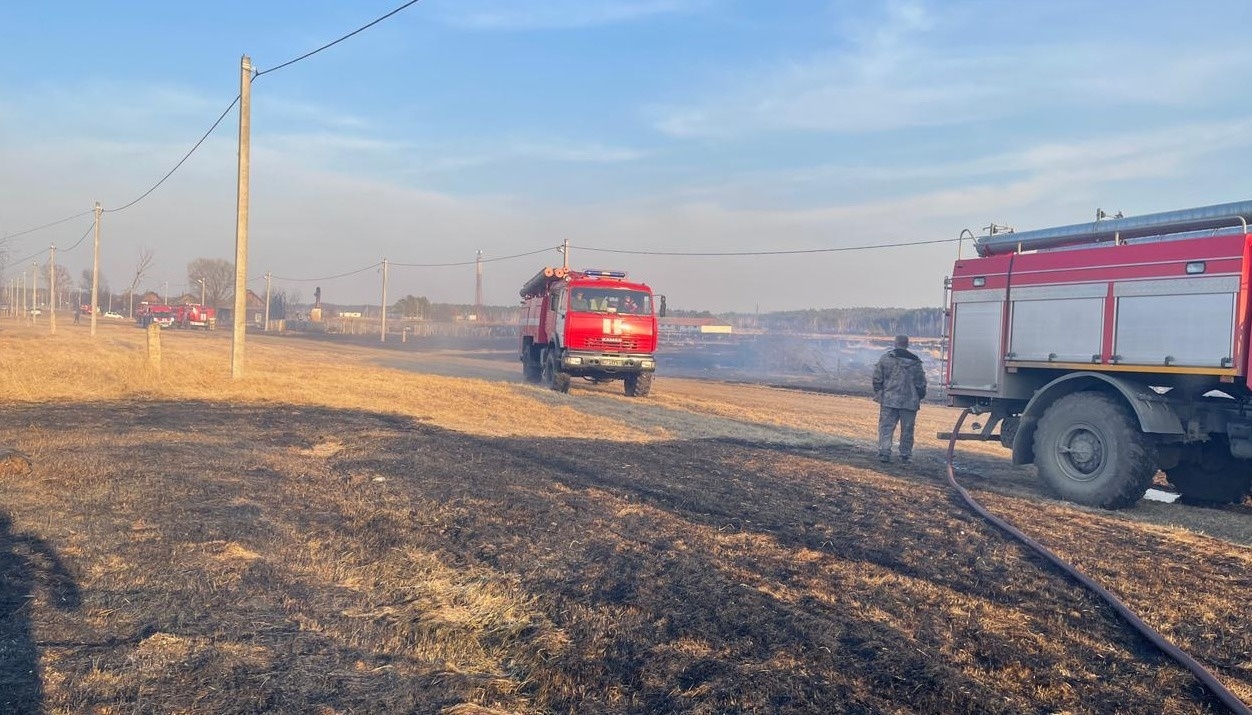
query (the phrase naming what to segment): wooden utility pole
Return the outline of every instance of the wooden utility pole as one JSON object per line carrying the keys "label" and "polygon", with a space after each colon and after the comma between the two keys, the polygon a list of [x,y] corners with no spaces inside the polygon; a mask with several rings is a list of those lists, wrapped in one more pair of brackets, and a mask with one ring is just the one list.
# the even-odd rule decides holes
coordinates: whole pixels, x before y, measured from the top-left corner
{"label": "wooden utility pole", "polygon": [[385,342],[386,334],[386,318],[387,296],[388,262],[385,257],[382,262],[382,286],[381,309],[381,321],[380,342]]}
{"label": "wooden utility pole", "polygon": [[91,294],[90,303],[92,308],[90,318],[90,336],[96,336],[97,315],[99,311],[98,295],[99,265],[100,223],[102,211],[101,204],[97,201],[94,207],[94,238]]}
{"label": "wooden utility pole", "polygon": [[56,248],[54,244],[50,246],[49,271],[49,283],[50,333],[56,333],[56,310],[57,306],[56,293],[56,281],[55,260]]}
{"label": "wooden utility pole", "polygon": [[271,272],[267,271],[265,275],[266,283],[265,308],[264,317],[264,330],[268,332],[270,324],[270,312],[271,290]]}
{"label": "wooden utility pole", "polygon": [[250,143],[250,85],[252,77],[252,68],[248,55],[241,57],[241,77],[238,154],[237,214],[235,289],[231,369],[233,379],[242,378],[245,343],[247,295],[247,261]]}

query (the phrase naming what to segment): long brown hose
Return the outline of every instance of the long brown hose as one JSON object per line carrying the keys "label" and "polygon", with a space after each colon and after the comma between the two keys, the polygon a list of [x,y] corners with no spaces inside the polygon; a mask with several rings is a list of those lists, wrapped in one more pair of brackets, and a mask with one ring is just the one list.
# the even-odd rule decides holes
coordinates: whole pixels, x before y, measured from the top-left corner
{"label": "long brown hose", "polygon": [[971,508],[987,520],[1035,551],[1093,592],[1106,602],[1137,630],[1162,651],[1188,670],[1234,713],[1241,715],[1252,715],[1252,709],[1237,697],[1201,664],[1141,619],[1113,594],[1039,543],[1011,524],[989,512],[981,505],[956,481],[954,459],[957,437],[964,422],[971,410],[967,408],[962,412],[951,433],[947,450],[947,473],[949,482]]}

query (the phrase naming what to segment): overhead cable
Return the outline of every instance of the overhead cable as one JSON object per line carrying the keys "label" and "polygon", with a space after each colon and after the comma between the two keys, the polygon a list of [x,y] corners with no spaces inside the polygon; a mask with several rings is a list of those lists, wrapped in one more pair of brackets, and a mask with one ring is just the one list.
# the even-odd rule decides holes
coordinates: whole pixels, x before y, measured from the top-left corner
{"label": "overhead cable", "polygon": [[365,25],[339,38],[316,49],[267,70],[256,72],[254,79],[269,73],[274,72],[301,61],[346,40],[359,33],[383,21],[420,1],[421,0],[410,0],[410,1]]}
{"label": "overhead cable", "polygon": [[355,275],[382,266],[381,261],[356,270],[340,274],[330,276],[315,278],[286,278],[278,276],[271,276],[273,280],[277,280],[289,282],[305,282],[326,281]]}
{"label": "overhead cable", "polygon": [[3,238],[6,240],[18,237],[45,229],[93,213],[92,209],[48,223],[43,225],[28,229],[15,233],[6,234]]}
{"label": "overhead cable", "polygon": [[559,249],[561,246],[552,246],[523,253],[491,258],[485,258],[478,260],[444,263],[409,263],[393,262],[389,261],[388,265],[394,267],[450,267],[474,265],[480,263],[497,262],[535,255],[553,250]]}
{"label": "overhead cable", "polygon": [[[29,260],[32,260],[43,256],[48,249],[41,249],[21,259],[19,259],[9,262],[13,265],[17,265],[22,264]],[[77,242],[68,248],[58,250],[64,252],[73,250],[79,246],[92,231],[94,227],[94,221],[89,225],[87,229]]]}
{"label": "overhead cable", "polygon": [[679,252],[600,248],[572,245],[571,248],[576,248],[582,251],[653,256],[696,257],[727,257],[750,256],[787,255],[827,253],[881,249],[958,242],[960,238],[949,238],[918,241],[811,249],[717,252]]}
{"label": "overhead cable", "polygon": [[109,213],[122,211],[138,203],[154,191],[179,169],[212,133],[240,99],[238,94],[213,124],[172,169],[149,189],[136,199],[118,208],[112,209],[104,209],[103,212]]}

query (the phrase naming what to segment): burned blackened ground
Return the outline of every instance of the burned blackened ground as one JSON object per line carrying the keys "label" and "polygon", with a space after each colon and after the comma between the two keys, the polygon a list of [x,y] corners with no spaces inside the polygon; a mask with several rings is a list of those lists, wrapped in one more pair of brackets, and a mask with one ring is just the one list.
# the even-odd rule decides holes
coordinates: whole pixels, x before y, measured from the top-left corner
{"label": "burned blackened ground", "polygon": [[[13,520],[11,531],[47,546],[76,590],[76,607],[58,609],[52,589],[31,589],[23,637],[39,654],[38,695],[49,712],[578,712],[582,713],[861,712],[1220,712],[1220,706],[1101,604],[960,507],[937,476],[924,468],[878,470],[862,449],[838,444],[788,445],[718,439],[680,439],[647,443],[542,438],[482,439],[380,414],[285,406],[130,402],[9,409],[2,440],[32,455],[34,474],[0,482],[0,501]],[[1245,547],[1102,514],[985,493],[986,502],[1080,565],[1209,667],[1246,699],[1252,699],[1252,635],[1245,626],[1251,555]],[[37,577],[19,577],[19,591]]]}

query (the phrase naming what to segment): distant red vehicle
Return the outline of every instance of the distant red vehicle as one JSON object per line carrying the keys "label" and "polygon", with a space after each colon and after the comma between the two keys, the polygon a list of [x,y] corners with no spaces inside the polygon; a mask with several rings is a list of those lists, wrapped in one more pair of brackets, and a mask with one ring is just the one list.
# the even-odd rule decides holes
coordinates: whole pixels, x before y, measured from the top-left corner
{"label": "distant red vehicle", "polygon": [[216,326],[215,308],[195,304],[177,306],[174,310],[174,327],[183,328],[198,328],[206,330],[214,330]]}
{"label": "distant red vehicle", "polygon": [[145,302],[140,304],[136,312],[136,322],[138,326],[145,328],[152,324],[156,324],[162,327],[173,327],[175,319],[175,310],[172,306],[160,304],[150,304]]}

